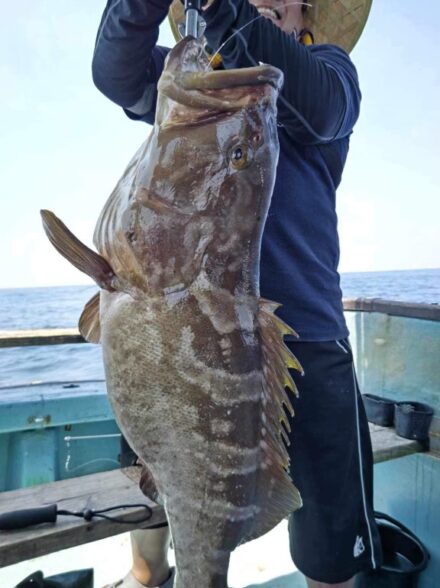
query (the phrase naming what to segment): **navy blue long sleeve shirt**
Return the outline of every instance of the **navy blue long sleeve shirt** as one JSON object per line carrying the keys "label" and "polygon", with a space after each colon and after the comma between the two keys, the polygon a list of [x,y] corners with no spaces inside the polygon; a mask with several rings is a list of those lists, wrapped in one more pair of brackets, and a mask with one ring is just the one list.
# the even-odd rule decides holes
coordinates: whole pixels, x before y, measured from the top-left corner
{"label": "navy blue long sleeve shirt", "polygon": [[[281,303],[280,316],[296,329],[303,341],[338,340],[348,335],[343,315],[342,300],[338,274],[339,246],[335,200],[349,146],[349,137],[359,114],[360,92],[356,70],[347,54],[341,49],[332,45],[302,46],[267,19],[259,17],[227,42],[221,50],[225,68],[246,67],[262,62],[276,66],[284,72],[285,82],[278,104],[280,154],[274,191],[263,237],[260,272],[261,295]],[[92,67],[94,83],[106,96],[122,107],[130,118],[154,123],[157,93],[156,84],[161,74],[168,49],[157,45],[159,26],[166,16],[172,0],[108,0],[98,32]],[[217,49],[236,31],[258,16],[256,9],[246,0],[216,0],[204,14],[207,24],[206,35],[210,47]]]}

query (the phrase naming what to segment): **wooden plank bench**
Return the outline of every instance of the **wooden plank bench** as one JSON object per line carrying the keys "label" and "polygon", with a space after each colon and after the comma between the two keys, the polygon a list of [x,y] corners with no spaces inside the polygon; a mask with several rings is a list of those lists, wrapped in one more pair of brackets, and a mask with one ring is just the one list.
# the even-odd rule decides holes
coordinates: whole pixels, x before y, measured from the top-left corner
{"label": "wooden plank bench", "polygon": [[[137,466],[123,469],[89,475],[28,488],[0,493],[0,514],[5,512],[54,504],[61,508],[73,511],[89,508],[100,509],[121,504],[147,504],[152,510],[152,518],[142,525],[122,524],[100,519],[87,522],[82,519],[60,515],[55,524],[46,524],[15,531],[0,531],[0,567],[12,564],[56,551],[112,536],[138,528],[147,528],[165,521],[165,514],[161,507],[147,499],[138,488],[140,470]],[[380,462],[393,459],[421,451],[421,447],[417,442],[400,438],[391,429],[370,425],[375,461]],[[127,521],[145,514],[145,510],[140,507],[112,513]]]}
{"label": "wooden plank bench", "polygon": [[[139,488],[140,467],[133,467],[88,475],[22,489],[0,493],[0,513],[57,504],[59,509],[65,509],[71,511],[81,511],[86,508],[99,509],[125,504],[145,504],[151,508],[152,516],[147,522],[140,524],[118,523],[98,518],[88,522],[83,519],[70,516],[58,515],[56,523],[48,523],[15,531],[0,531],[0,567],[8,565],[64,549],[126,532],[136,528],[146,528],[165,522],[165,514],[162,508],[144,496]],[[128,521],[145,516],[145,509],[141,507],[112,511],[107,514]]]}
{"label": "wooden plank bench", "polygon": [[394,428],[383,427],[369,423],[370,432],[372,441],[374,458],[375,463],[387,461],[422,451],[423,449],[420,443],[416,441],[403,438],[396,435]]}

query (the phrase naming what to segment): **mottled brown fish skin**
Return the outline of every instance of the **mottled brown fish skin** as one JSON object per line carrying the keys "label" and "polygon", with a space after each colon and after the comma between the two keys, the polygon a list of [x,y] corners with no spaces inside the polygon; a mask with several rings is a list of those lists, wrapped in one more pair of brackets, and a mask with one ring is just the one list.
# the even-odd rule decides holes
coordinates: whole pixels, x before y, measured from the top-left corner
{"label": "mottled brown fish skin", "polygon": [[[194,42],[174,51],[159,86],[160,93],[156,126],[124,186],[116,190],[96,229],[95,244],[117,273],[139,289],[134,294],[103,292],[101,300],[101,334],[109,395],[125,436],[151,470],[169,518],[177,564],[176,588],[225,588],[230,552],[243,541],[252,536],[256,519],[262,510],[257,491],[261,471],[271,465],[265,449],[262,354],[258,320],[259,299],[258,274],[261,237],[273,187],[279,148],[275,120],[276,89],[281,76],[274,68],[263,67],[258,75],[267,77],[268,84],[256,81],[257,73],[249,72],[244,84],[233,87],[227,79],[224,88],[187,90],[177,85],[176,76],[185,77],[184,67],[200,69],[200,47]],[[227,72],[230,80],[237,79],[237,72]]]}
{"label": "mottled brown fish skin", "polygon": [[[262,233],[272,193],[279,150],[276,123],[276,101],[283,74],[271,66],[212,73],[201,47],[195,40],[183,40],[170,54],[160,83],[156,120],[151,136],[134,157],[103,210],[95,231],[95,244],[105,263],[111,265],[117,287],[101,290],[99,326],[92,315],[97,301],[91,301],[82,316],[82,331],[101,338],[108,392],[118,423],[131,445],[149,468],[166,510],[172,535],[177,565],[175,588],[226,588],[230,553],[239,544],[262,534],[300,505],[300,499],[287,474],[288,456],[279,434],[286,404],[285,385],[294,388],[286,367],[299,367],[282,343],[282,334],[293,332],[273,315],[274,305],[259,298],[259,259]],[[79,268],[87,266],[79,255],[74,261]]]}
{"label": "mottled brown fish skin", "polygon": [[125,295],[105,294],[102,306],[102,335],[108,387],[114,408],[123,429],[138,454],[146,461],[155,481],[169,517],[178,566],[180,586],[204,585],[221,586],[227,585],[214,580],[216,572],[225,574],[229,554],[250,530],[253,517],[257,513],[254,492],[260,459],[261,421],[261,354],[257,341],[249,347],[240,341],[242,334],[238,329],[219,335],[210,318],[202,313],[196,297],[190,294],[187,299],[170,306],[159,303],[152,308]]}

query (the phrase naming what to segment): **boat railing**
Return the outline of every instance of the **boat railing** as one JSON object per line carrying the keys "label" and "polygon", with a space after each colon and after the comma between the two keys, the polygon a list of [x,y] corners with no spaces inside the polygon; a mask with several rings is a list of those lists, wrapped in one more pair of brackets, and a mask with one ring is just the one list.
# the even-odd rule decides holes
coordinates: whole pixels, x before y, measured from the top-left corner
{"label": "boat railing", "polygon": [[390,300],[378,298],[361,298],[343,299],[343,305],[345,311],[365,312],[386,314],[392,316],[419,319],[440,322],[440,305],[436,303],[429,304],[427,303],[418,303]]}
{"label": "boat railing", "polygon": [[[374,298],[356,298],[343,300],[344,311],[353,312],[359,312],[380,313],[395,316],[434,321],[440,321],[440,305],[434,304],[411,303]],[[0,348],[48,345],[87,343],[79,332],[77,328],[58,328],[56,329],[18,330],[0,330]]]}

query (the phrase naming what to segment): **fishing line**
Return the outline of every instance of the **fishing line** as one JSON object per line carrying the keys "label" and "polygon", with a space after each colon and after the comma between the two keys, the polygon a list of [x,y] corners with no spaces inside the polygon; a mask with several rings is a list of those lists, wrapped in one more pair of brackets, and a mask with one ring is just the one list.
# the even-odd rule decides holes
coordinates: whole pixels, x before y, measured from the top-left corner
{"label": "fishing line", "polygon": [[[239,35],[241,31],[253,23],[261,18],[265,18],[264,15],[259,14],[258,16],[252,19],[247,23],[238,29],[223,42],[213,55],[210,60],[208,66],[211,66],[212,62],[222,49],[235,35]],[[295,1],[279,5],[282,7],[293,5],[302,5],[312,7],[312,4],[300,2],[299,1]],[[236,19],[238,15],[236,7],[231,3],[231,0],[227,0],[234,14],[234,18]]]}
{"label": "fishing line", "polygon": [[122,434],[118,433],[112,434],[85,435],[81,436],[65,436],[64,440],[66,444],[66,459],[64,465],[65,471],[69,473],[75,472],[95,463],[104,462],[116,464],[119,468],[120,464],[117,460],[110,458],[96,458],[83,463],[73,468],[70,467],[72,457],[71,450],[71,442],[74,441],[115,438],[120,438]]}
{"label": "fishing line", "polygon": [[72,436],[66,436],[64,437],[64,441],[68,442],[72,441],[83,440],[102,439],[115,438],[119,438],[121,437],[121,433],[115,433],[113,434],[104,434],[94,435]]}
{"label": "fishing line", "polygon": [[[316,132],[307,120],[303,116],[285,97],[280,94],[277,99],[289,110],[296,116],[304,126],[318,141],[323,142],[331,141],[335,137],[327,137],[323,136]],[[238,37],[243,42],[244,48],[246,55],[251,62],[255,66],[259,65],[253,57],[249,52],[246,39],[239,32]],[[281,122],[278,126],[284,126]]]}
{"label": "fishing line", "polygon": [[[96,510],[94,509],[85,509],[81,511],[73,511],[57,509],[56,515],[64,515],[82,518],[86,521],[90,521],[94,518],[102,518],[116,523],[127,524],[139,524],[148,521],[152,515],[152,510],[147,504],[124,504]],[[131,509],[132,508],[141,508],[145,509],[145,514],[133,519],[128,520],[115,516],[109,516],[105,513],[111,512],[117,510]]]}
{"label": "fishing line", "polygon": [[64,389],[76,388],[83,384],[94,383],[100,383],[105,382],[105,379],[94,379],[92,380],[74,380],[64,381],[52,380],[48,381],[42,380],[35,380],[30,382],[26,382],[12,385],[0,386],[0,391],[3,390],[16,389],[26,387],[34,388],[41,387],[46,385],[51,386],[59,385]]}
{"label": "fishing line", "polygon": [[88,466],[93,464],[105,461],[110,463],[115,464],[119,467],[121,464],[116,459],[112,459],[109,457],[99,457],[95,459],[91,459],[90,461],[86,461],[78,466],[71,468],[70,465],[71,456],[70,452],[67,456],[64,466],[65,471],[71,474],[78,471],[83,469]]}
{"label": "fishing line", "polygon": [[[318,133],[304,117],[285,97],[280,94],[277,98],[303,125],[319,142],[328,142],[333,140],[335,136],[324,136]],[[253,19],[234,32],[217,50],[211,59],[210,63],[216,54],[235,36],[237,36],[243,44],[245,53],[251,63],[255,66],[259,65],[249,52],[247,41],[241,32],[245,28],[260,18],[264,18],[263,14]],[[236,7],[228,0],[229,4],[233,10],[234,14],[237,15]],[[284,6],[282,7],[293,4],[300,4],[300,2],[294,2],[281,5]],[[305,3],[303,4],[311,7],[314,5]],[[284,126],[281,122],[280,126]]]}
{"label": "fishing line", "polygon": [[[59,515],[81,518],[88,522],[92,521],[95,518],[105,519],[114,523],[137,525],[144,523],[151,519],[154,510],[148,505],[144,503],[136,503],[134,504],[123,504],[101,509],[84,508],[83,510],[73,511],[58,508],[57,504],[52,504],[41,507],[30,508],[21,510],[7,512],[0,515],[0,530],[5,531],[21,529],[45,523],[56,523]],[[143,513],[132,516],[109,516],[107,513],[119,510],[134,509],[143,509]],[[159,524],[149,527],[154,528],[164,525]]]}

